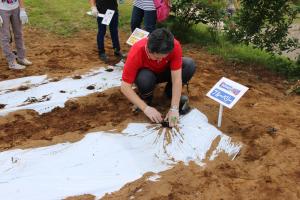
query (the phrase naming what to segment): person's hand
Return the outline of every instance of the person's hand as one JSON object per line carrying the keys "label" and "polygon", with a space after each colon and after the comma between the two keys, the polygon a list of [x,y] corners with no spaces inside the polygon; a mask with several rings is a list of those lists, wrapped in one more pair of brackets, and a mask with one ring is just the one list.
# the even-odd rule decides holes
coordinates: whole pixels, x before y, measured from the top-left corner
{"label": "person's hand", "polygon": [[96,6],[92,6],[91,9],[92,16],[97,17],[98,15],[98,11]]}
{"label": "person's hand", "polygon": [[3,20],[1,16],[0,17],[0,28],[1,28],[3,24]]}
{"label": "person's hand", "polygon": [[165,120],[168,120],[169,124],[169,127],[175,127],[178,123],[179,117],[179,113],[178,109],[175,109],[171,108],[167,114]]}
{"label": "person's hand", "polygon": [[145,116],[146,115],[152,122],[159,123],[162,121],[162,117],[160,112],[158,112],[155,108],[148,106],[144,109]]}
{"label": "person's hand", "polygon": [[28,23],[28,17],[26,12],[24,8],[21,8],[20,11],[20,19],[23,25],[27,23]]}

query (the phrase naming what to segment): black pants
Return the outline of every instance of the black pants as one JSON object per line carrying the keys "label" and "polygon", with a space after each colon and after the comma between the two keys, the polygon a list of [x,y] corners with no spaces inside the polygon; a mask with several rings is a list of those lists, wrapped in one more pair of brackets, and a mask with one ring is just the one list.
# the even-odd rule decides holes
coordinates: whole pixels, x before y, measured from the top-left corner
{"label": "black pants", "polygon": [[[110,33],[114,51],[120,51],[120,45],[118,31],[118,20],[119,16],[118,12],[115,12],[111,21],[109,25]],[[98,27],[97,42],[99,54],[105,53],[104,39],[105,39],[106,32],[107,26],[103,24],[102,23],[103,18],[97,17]]]}
{"label": "black pants", "polygon": [[[172,96],[172,87],[171,72],[170,68],[169,68],[163,72],[158,74],[155,73],[149,69],[143,68],[138,73],[136,78],[135,83],[138,89],[140,97],[149,104],[151,103],[153,95],[153,91],[156,85],[156,84],[161,83],[167,82],[167,84],[165,88],[165,93],[170,99]],[[195,67],[195,63],[192,58],[183,57],[182,68],[182,81],[183,85],[188,83],[188,82],[192,77],[195,71],[196,65]]]}
{"label": "black pants", "polygon": [[149,11],[143,10],[135,6],[134,6],[132,11],[131,20],[131,29],[132,33],[135,29],[136,28],[140,28],[144,17],[144,24],[145,28],[144,29],[150,33],[155,30],[156,26],[156,18],[157,18],[156,14],[156,10]]}

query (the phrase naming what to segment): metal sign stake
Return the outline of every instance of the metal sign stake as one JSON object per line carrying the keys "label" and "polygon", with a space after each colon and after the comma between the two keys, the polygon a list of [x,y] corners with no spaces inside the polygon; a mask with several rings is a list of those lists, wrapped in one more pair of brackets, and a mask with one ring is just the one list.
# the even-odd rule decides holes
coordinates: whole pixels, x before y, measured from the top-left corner
{"label": "metal sign stake", "polygon": [[223,106],[221,103],[219,109],[218,122],[218,127],[221,127],[222,120]]}

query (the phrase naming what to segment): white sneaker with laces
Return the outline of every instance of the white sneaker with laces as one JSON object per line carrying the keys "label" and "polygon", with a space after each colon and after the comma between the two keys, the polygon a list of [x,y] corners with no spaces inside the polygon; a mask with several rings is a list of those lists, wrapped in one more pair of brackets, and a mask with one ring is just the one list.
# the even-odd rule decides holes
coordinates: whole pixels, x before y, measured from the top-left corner
{"label": "white sneaker with laces", "polygon": [[22,59],[17,58],[17,62],[22,65],[27,66],[33,65],[32,64],[32,62],[27,59],[26,58]]}
{"label": "white sneaker with laces", "polygon": [[17,70],[21,70],[27,68],[23,65],[18,64],[16,61],[12,61],[14,62],[9,63],[9,69]]}

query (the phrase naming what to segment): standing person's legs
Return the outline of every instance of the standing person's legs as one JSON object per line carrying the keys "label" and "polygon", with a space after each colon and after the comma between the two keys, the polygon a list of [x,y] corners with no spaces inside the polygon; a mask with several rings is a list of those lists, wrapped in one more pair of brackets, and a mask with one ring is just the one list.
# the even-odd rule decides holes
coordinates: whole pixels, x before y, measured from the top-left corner
{"label": "standing person's legs", "polygon": [[23,60],[25,57],[25,48],[23,39],[22,24],[19,16],[20,10],[19,8],[18,8],[11,11],[12,13],[11,20],[12,28],[14,35],[15,42],[16,46],[18,59]]}
{"label": "standing person's legs", "polygon": [[153,91],[155,87],[157,79],[155,73],[148,69],[141,69],[138,73],[136,78],[135,83],[138,89],[140,97],[145,101],[148,105],[151,104],[153,96]]}
{"label": "standing person's legs", "polygon": [[144,12],[143,10],[135,6],[134,6],[132,11],[131,22],[131,32],[132,32],[136,29],[134,28],[139,28],[141,27],[142,19],[143,21]]}
{"label": "standing person's legs", "polygon": [[12,53],[10,43],[10,36],[11,38],[10,31],[11,11],[0,10],[0,16],[2,17],[3,21],[2,27],[0,27],[1,42],[2,48],[3,53],[6,58],[8,63],[11,63],[15,61],[16,56]]}
{"label": "standing person's legs", "polygon": [[[188,83],[194,74],[195,72],[196,67],[195,63],[193,59],[187,57],[183,57],[182,60],[182,84],[184,85]],[[172,88],[171,73],[170,69],[166,70],[166,71],[159,75],[158,79],[158,83],[168,82],[165,88],[165,93],[170,99],[172,96]]]}
{"label": "standing person's legs", "polygon": [[115,13],[113,17],[109,26],[110,30],[111,37],[113,45],[114,52],[118,52],[120,51],[120,47],[118,31],[118,16],[119,16],[118,12],[115,12]]}
{"label": "standing person's legs", "polygon": [[144,11],[144,22],[145,30],[149,32],[150,33],[155,30],[156,26],[156,22],[157,18],[156,10],[152,11]]}
{"label": "standing person's legs", "polygon": [[106,32],[106,25],[102,24],[102,22],[103,18],[97,17],[98,27],[97,42],[99,54],[100,55],[105,53],[104,40],[104,39]]}

